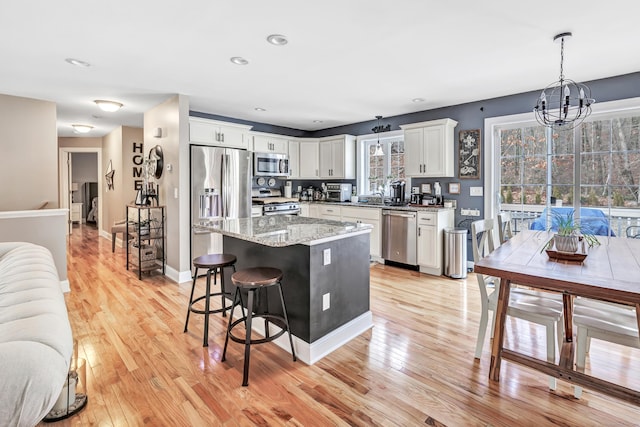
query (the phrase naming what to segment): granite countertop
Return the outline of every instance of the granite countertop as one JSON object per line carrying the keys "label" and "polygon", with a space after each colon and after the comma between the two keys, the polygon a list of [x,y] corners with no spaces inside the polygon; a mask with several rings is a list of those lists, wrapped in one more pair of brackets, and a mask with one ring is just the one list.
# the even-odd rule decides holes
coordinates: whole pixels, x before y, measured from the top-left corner
{"label": "granite countertop", "polygon": [[331,240],[343,238],[355,233],[369,233],[373,226],[369,224],[336,221],[288,215],[274,215],[259,217],[203,221],[198,225],[194,225],[194,230],[200,230],[217,232],[224,235],[273,247],[280,247],[298,244],[312,245]]}
{"label": "granite countertop", "polygon": [[454,208],[446,208],[442,206],[407,205],[399,206],[394,206],[381,203],[359,202],[354,203],[352,202],[339,202],[317,201],[302,201],[301,204],[326,205],[335,205],[356,207],[385,209],[409,211],[419,211],[436,212],[445,210],[454,210]]}

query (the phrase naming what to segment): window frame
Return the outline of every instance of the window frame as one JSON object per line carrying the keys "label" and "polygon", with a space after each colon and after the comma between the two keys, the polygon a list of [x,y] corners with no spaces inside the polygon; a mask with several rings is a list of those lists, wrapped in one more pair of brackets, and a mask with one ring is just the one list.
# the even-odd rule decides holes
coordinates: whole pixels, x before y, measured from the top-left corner
{"label": "window frame", "polygon": [[404,130],[397,130],[381,133],[383,134],[372,134],[360,135],[356,137],[357,151],[357,186],[359,195],[371,195],[369,188],[368,172],[369,156],[368,146],[372,144],[376,144],[379,139],[385,154],[385,171],[390,172],[391,163],[389,150],[390,142],[394,142],[400,139],[404,142]]}

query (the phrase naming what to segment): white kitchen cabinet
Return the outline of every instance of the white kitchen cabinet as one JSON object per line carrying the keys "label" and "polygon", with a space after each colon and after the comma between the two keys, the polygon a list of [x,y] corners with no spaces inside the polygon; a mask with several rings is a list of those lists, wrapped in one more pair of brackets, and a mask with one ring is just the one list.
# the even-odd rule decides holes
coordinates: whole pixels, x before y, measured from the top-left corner
{"label": "white kitchen cabinet", "polygon": [[248,133],[252,126],[240,125],[193,117],[189,118],[189,142],[234,148],[249,149],[249,145],[250,137]]}
{"label": "white kitchen cabinet", "polygon": [[299,141],[295,140],[288,140],[289,170],[290,174],[289,178],[300,178],[300,148]]}
{"label": "white kitchen cabinet", "polygon": [[341,213],[341,209],[339,205],[334,205],[326,204],[328,205],[321,204],[323,205],[318,205],[319,218],[329,220],[340,221],[342,220]]}
{"label": "white kitchen cabinet", "polygon": [[309,207],[309,211],[308,216],[312,218],[320,218],[320,216],[319,205],[315,204],[308,204]]}
{"label": "white kitchen cabinet", "polygon": [[310,207],[308,203],[301,203],[300,206],[300,211],[299,216],[305,217],[309,217],[310,209]]}
{"label": "white kitchen cabinet", "polygon": [[457,122],[451,119],[441,119],[432,121],[409,124],[400,126],[404,131],[405,163],[405,172],[406,176],[429,177],[453,177],[455,172],[455,158],[454,131]]}
{"label": "white kitchen cabinet", "polygon": [[262,135],[258,134],[253,134],[253,151],[263,153],[271,153],[288,154],[288,140],[286,139],[266,134]]}
{"label": "white kitchen cabinet", "polygon": [[381,209],[379,208],[353,207],[347,206],[341,206],[342,221],[349,222],[372,224],[373,228],[370,235],[370,256],[377,258],[381,258]]}
{"label": "white kitchen cabinet", "polygon": [[443,275],[444,228],[453,227],[454,223],[454,210],[439,210],[436,212],[422,212],[418,211],[417,216],[418,235],[417,238],[417,259],[420,271],[424,273],[436,275]]}
{"label": "white kitchen cabinet", "polygon": [[263,210],[262,205],[252,205],[251,212],[251,217],[259,217],[263,215]]}
{"label": "white kitchen cabinet", "polygon": [[299,174],[298,178],[313,179],[320,178],[319,169],[319,154],[318,139],[302,139],[297,142],[299,142]]}
{"label": "white kitchen cabinet", "polygon": [[319,156],[320,178],[332,179],[354,179],[356,167],[355,156],[355,137],[351,135],[343,135],[336,137],[331,137],[320,139],[319,146]]}

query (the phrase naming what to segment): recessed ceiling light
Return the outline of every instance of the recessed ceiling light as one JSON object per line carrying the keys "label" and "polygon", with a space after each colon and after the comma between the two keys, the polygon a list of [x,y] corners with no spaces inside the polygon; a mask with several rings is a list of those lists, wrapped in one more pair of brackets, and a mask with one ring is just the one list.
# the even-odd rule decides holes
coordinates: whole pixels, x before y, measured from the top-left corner
{"label": "recessed ceiling light", "polygon": [[286,45],[288,43],[288,39],[284,35],[276,34],[272,34],[267,37],[267,41],[271,44],[275,45],[280,46]]}
{"label": "recessed ceiling light", "polygon": [[77,66],[84,67],[90,67],[91,65],[90,63],[80,60],[73,58],[66,58],[65,61],[70,64]]}
{"label": "recessed ceiling light", "polygon": [[104,111],[110,112],[114,112],[119,110],[123,105],[123,104],[118,102],[105,100],[96,100],[94,101],[98,106],[98,107]]}
{"label": "recessed ceiling light", "polygon": [[266,110],[266,109],[259,107],[257,107],[253,109],[256,111],[261,112],[267,111]]}
{"label": "recessed ceiling light", "polygon": [[89,125],[75,124],[70,125],[72,126],[75,132],[80,133],[86,133],[92,130],[93,128],[94,127]]}
{"label": "recessed ceiling light", "polygon": [[313,120],[313,123],[323,123],[323,120]]}
{"label": "recessed ceiling light", "polygon": [[231,62],[237,65],[246,65],[250,62],[244,58],[240,57],[233,57],[229,59]]}
{"label": "recessed ceiling light", "polygon": [[426,100],[423,98],[415,98],[411,100],[413,101],[412,102],[416,103],[423,102]]}

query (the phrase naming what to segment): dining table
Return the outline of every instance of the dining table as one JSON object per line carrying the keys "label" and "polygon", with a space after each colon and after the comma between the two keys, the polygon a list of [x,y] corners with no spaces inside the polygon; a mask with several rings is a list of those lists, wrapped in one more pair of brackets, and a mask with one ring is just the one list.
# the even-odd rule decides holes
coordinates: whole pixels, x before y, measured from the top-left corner
{"label": "dining table", "polygon": [[[566,256],[552,252],[553,245],[548,245],[554,235],[551,231],[523,230],[495,249],[492,253],[475,263],[474,272],[500,278],[489,374],[490,380],[499,381],[501,361],[505,359],[535,369],[548,375],[640,405],[640,391],[628,388],[585,373],[583,369],[578,370],[575,366],[575,352],[572,315],[573,311],[573,298],[577,296],[634,306],[640,331],[640,239],[597,236],[600,244],[590,247],[584,246],[585,257]],[[505,323],[512,283],[563,295],[563,301],[565,334],[558,363],[553,363],[526,355],[504,347]]]}

